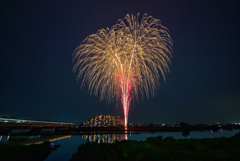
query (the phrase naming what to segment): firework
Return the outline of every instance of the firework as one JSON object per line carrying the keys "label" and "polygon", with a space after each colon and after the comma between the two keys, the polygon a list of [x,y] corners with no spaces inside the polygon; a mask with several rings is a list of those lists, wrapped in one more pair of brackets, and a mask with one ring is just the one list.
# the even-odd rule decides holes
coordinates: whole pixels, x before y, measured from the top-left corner
{"label": "firework", "polygon": [[139,15],[135,16],[127,14],[123,20],[118,20],[117,24],[110,28],[98,30],[96,34],[89,35],[74,52],[73,57],[75,64],[72,71],[77,72],[77,80],[82,79],[81,87],[87,85],[90,92],[90,94],[99,95],[101,100],[106,99],[108,103],[115,99],[121,101],[123,107],[125,122],[125,129],[127,126],[129,108],[131,101],[135,99],[154,96],[160,84],[160,76],[162,76],[164,80],[166,79],[165,75],[169,72],[169,66],[172,50],[172,40],[166,27],[162,26],[160,20],[144,14],[140,22],[138,19]]}

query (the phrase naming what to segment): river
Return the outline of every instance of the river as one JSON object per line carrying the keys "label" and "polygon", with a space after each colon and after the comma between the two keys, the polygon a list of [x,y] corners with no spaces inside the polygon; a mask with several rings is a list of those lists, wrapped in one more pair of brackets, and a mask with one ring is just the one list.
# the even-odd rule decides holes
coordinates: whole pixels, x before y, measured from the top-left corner
{"label": "river", "polygon": [[[73,153],[77,152],[78,147],[82,144],[87,142],[110,143],[114,143],[117,139],[117,141],[126,140],[124,139],[131,140],[144,141],[148,137],[153,137],[161,135],[161,136],[166,137],[170,136],[176,139],[180,139],[201,138],[207,138],[226,137],[230,137],[239,132],[240,132],[240,130],[232,130],[234,131],[226,130],[221,130],[221,129],[215,132],[213,131],[207,131],[203,132],[193,131],[189,133],[175,132],[164,132],[144,133],[136,134],[132,133],[126,134],[102,134],[82,135],[78,135],[56,136],[48,138],[44,138],[56,145],[60,145],[60,147],[56,150],[51,153],[45,161],[67,161],[71,159]],[[23,140],[27,140],[28,143],[33,143],[31,140],[39,140],[34,143],[40,143],[41,143],[41,135],[36,135],[38,136],[0,136],[0,143],[3,143],[17,141],[20,139]]]}

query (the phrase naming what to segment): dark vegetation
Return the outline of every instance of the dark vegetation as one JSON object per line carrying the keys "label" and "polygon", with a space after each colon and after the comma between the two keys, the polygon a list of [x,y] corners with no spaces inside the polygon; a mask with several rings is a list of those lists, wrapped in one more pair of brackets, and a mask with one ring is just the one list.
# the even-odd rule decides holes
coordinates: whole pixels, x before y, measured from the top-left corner
{"label": "dark vegetation", "polygon": [[125,141],[117,142],[113,144],[95,143],[90,143],[82,144],[78,149],[77,153],[73,154],[71,161],[135,161],[154,161],[158,160],[165,161],[193,161],[191,160],[198,161],[207,160],[216,161],[240,161],[240,132],[234,136],[229,138],[221,137],[223,138],[193,139],[182,139],[176,140],[171,137],[167,137],[163,139],[162,136],[146,138],[148,140],[139,142],[137,141]]}
{"label": "dark vegetation", "polygon": [[49,142],[45,142],[41,144],[24,145],[22,144],[0,144],[0,160],[3,161],[42,161],[48,157],[49,155],[56,147],[51,147],[51,143]]}

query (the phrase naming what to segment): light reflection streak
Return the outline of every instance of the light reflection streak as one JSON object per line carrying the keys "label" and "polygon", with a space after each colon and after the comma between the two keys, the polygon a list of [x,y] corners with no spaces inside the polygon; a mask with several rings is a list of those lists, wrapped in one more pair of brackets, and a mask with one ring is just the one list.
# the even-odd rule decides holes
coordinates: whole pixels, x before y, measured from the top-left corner
{"label": "light reflection streak", "polygon": [[117,141],[127,140],[127,133],[123,134],[96,134],[82,135],[82,139],[90,142],[91,143],[97,142],[98,143],[115,143]]}

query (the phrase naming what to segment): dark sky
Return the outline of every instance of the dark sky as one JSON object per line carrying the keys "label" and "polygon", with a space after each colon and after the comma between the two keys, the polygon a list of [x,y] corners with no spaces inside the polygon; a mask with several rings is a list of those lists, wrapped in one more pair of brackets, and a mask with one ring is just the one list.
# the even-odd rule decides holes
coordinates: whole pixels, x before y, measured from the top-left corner
{"label": "dark sky", "polygon": [[97,114],[102,113],[119,114],[123,119],[123,112],[118,103],[107,105],[104,101],[100,102],[99,97],[91,96],[86,89],[80,90],[80,85],[76,81],[76,74],[72,72],[73,63],[72,58],[73,51],[88,35],[96,33],[98,29],[110,27],[116,23],[118,19],[123,19],[127,13],[136,15],[139,11],[141,16],[145,13],[161,20],[162,24],[167,27],[174,42],[171,70],[166,82],[162,81],[156,97],[149,99],[140,100],[130,107],[129,122],[140,123],[178,123],[182,121],[192,123],[229,122],[229,123],[240,122],[240,42],[240,6],[238,1],[229,1],[211,0],[207,1],[199,0],[163,0],[153,1],[149,0],[141,1],[121,2],[109,1],[105,2],[95,1],[84,2],[80,1],[16,1],[2,0],[0,4],[0,82],[0,115],[7,114],[14,118],[25,118],[79,123]]}

